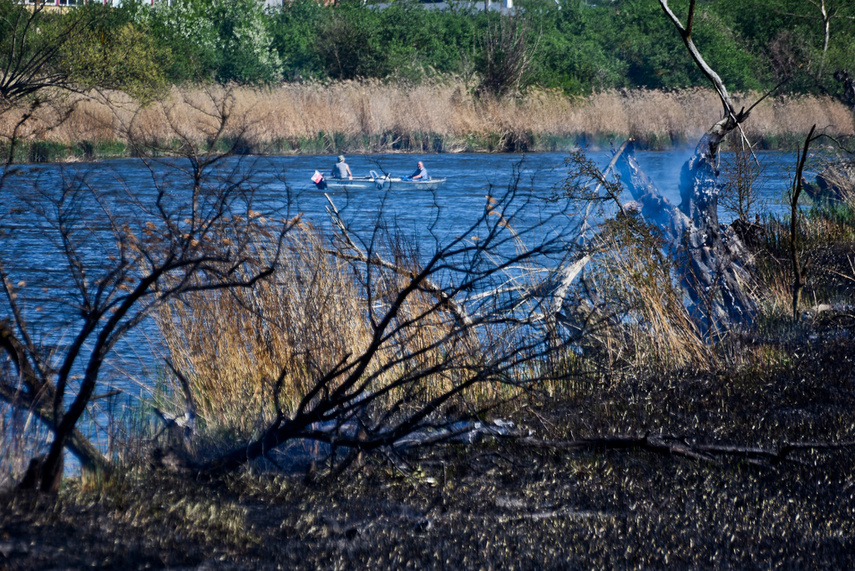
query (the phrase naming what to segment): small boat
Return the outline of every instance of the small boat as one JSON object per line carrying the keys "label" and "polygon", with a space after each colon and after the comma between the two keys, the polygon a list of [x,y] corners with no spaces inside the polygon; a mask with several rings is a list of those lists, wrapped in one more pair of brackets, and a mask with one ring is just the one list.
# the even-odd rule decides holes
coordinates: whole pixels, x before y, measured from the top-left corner
{"label": "small boat", "polygon": [[431,178],[426,180],[420,179],[413,179],[406,177],[402,178],[388,176],[383,179],[383,188],[390,190],[400,190],[409,189],[427,190],[431,191],[437,189],[446,182],[447,178]]}
{"label": "small boat", "polygon": [[355,177],[348,179],[326,178],[320,172],[316,170],[312,180],[320,190],[340,191],[377,190],[399,190],[408,189],[435,190],[446,182],[447,178],[432,178],[427,180],[417,179],[411,179],[407,177],[394,177],[387,175],[380,176],[374,170],[370,171],[370,176],[364,177]]}
{"label": "small boat", "polygon": [[384,177],[380,177],[375,171],[370,171],[370,176],[364,177],[353,177],[352,179],[336,178],[327,178],[316,170],[312,180],[320,190],[343,191],[351,191],[377,189],[382,189],[385,181]]}

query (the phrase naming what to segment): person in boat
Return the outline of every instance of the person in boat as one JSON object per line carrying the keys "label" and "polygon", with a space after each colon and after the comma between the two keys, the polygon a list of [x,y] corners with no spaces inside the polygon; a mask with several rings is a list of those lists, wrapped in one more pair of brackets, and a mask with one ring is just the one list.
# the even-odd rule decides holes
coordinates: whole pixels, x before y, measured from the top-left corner
{"label": "person in boat", "polygon": [[412,180],[431,180],[427,170],[424,166],[423,161],[418,161],[416,169],[413,174],[406,178]]}
{"label": "person in boat", "polygon": [[342,155],[338,155],[338,162],[334,166],[332,170],[332,177],[338,179],[342,179],[347,178],[350,180],[354,179],[352,173],[349,167],[345,161],[345,157]]}

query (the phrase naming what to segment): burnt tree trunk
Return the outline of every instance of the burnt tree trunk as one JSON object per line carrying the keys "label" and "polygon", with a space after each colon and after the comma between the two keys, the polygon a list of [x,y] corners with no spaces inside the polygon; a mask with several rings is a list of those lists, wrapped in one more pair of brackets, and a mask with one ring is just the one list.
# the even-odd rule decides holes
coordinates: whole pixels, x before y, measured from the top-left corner
{"label": "burnt tree trunk", "polygon": [[621,155],[616,166],[622,181],[642,207],[641,214],[649,221],[658,226],[668,240],[679,263],[682,283],[691,301],[691,309],[696,321],[707,332],[734,324],[752,322],[756,307],[751,291],[751,256],[733,229],[720,225],[718,217],[718,201],[720,189],[718,178],[719,149],[725,137],[747,119],[750,109],[737,112],[721,79],[705,61],[691,39],[695,0],[691,0],[685,27],[668,5],[667,0],[660,0],[660,5],[678,30],[693,60],[713,85],[720,98],[723,108],[723,116],[701,138],[692,156],[682,167],[680,182],[681,203],[677,208],[659,193],[655,185],[646,177],[629,149]]}
{"label": "burnt tree trunk", "polygon": [[680,182],[681,204],[676,206],[660,193],[657,187],[643,172],[630,147],[624,151],[616,166],[622,181],[641,207],[641,215],[659,228],[669,245],[671,255],[677,259],[681,282],[691,301],[692,314],[703,330],[709,331],[711,327],[750,322],[754,314],[755,304],[750,292],[751,277],[749,270],[752,257],[732,228],[723,226],[719,223],[717,210],[719,193],[718,172],[715,166],[718,145],[722,137],[718,125],[702,138],[692,157],[682,167]]}
{"label": "burnt tree trunk", "polygon": [[732,228],[718,223],[718,200],[720,188],[717,168],[719,147],[724,137],[739,124],[732,116],[720,121],[702,137],[693,155],[683,166],[680,179],[681,211],[689,220],[682,245],[685,253],[682,279],[694,305],[695,318],[710,328],[716,324],[747,323],[752,321],[755,313],[755,303],[750,293],[751,276],[747,269],[752,264],[752,257]]}

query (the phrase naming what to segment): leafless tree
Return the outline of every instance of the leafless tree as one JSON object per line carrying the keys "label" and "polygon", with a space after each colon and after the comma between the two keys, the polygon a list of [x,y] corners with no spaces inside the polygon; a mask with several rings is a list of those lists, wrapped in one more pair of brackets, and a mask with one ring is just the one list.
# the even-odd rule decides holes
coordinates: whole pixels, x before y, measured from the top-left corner
{"label": "leafless tree", "polygon": [[[151,192],[119,178],[108,185],[94,181],[94,173],[78,169],[55,179],[36,177],[30,170],[7,170],[1,181],[3,243],[0,266],[4,308],[0,322],[0,347],[15,366],[5,369],[0,382],[0,398],[31,411],[54,432],[47,454],[32,465],[29,483],[46,491],[56,490],[63,471],[63,451],[68,447],[86,468],[109,470],[109,460],[77,430],[79,423],[98,396],[105,361],[118,342],[169,299],[184,292],[249,287],[268,276],[278,263],[283,239],[292,223],[271,213],[255,211],[256,181],[250,170],[220,154],[194,152],[166,162],[147,161]],[[220,126],[214,133],[222,133],[228,118],[222,105],[213,104],[211,115]],[[56,327],[47,330],[42,314]],[[266,247],[263,257],[257,249],[261,242]],[[28,223],[16,223],[23,215]]]}
{"label": "leafless tree", "polygon": [[392,455],[397,446],[446,440],[460,435],[454,423],[473,416],[498,398],[479,400],[466,395],[476,387],[511,399],[521,391],[534,389],[551,374],[548,364],[550,355],[564,347],[550,342],[546,327],[554,307],[552,301],[568,276],[561,270],[574,253],[565,238],[578,229],[577,223],[562,213],[532,220],[532,199],[512,192],[502,198],[487,197],[483,211],[455,237],[435,237],[433,252],[424,253],[425,243],[409,252],[395,233],[380,223],[366,236],[353,231],[331,201],[329,212],[338,231],[327,247],[327,253],[347,262],[361,289],[364,306],[348,318],[364,324],[369,339],[362,348],[354,347],[330,367],[312,359],[312,381],[292,411],[281,405],[283,380],[290,372],[284,366],[270,393],[276,412],[257,437],[197,467],[201,473],[214,474],[230,471],[255,459],[267,457],[280,446],[298,439],[319,441],[354,451],[379,450]]}
{"label": "leafless tree", "polygon": [[805,278],[805,267],[800,258],[799,243],[799,201],[803,187],[803,174],[810,146],[818,137],[813,136],[817,125],[813,125],[797,158],[797,167],[789,197],[790,215],[790,236],[791,258],[793,277],[793,288],[792,305],[793,319],[797,320],[799,316],[799,309]]}
{"label": "leafless tree", "polygon": [[528,73],[534,53],[537,49],[538,39],[531,27],[531,22],[521,10],[511,14],[498,14],[490,19],[480,40],[484,67],[483,77],[478,87],[478,93],[502,96],[517,92],[523,84]]}
{"label": "leafless tree", "polygon": [[758,208],[762,208],[760,192],[758,182],[764,171],[763,165],[758,161],[740,134],[731,133],[729,138],[732,144],[732,152],[723,159],[721,168],[722,184],[720,199],[724,211],[729,213],[744,221],[748,221]]}

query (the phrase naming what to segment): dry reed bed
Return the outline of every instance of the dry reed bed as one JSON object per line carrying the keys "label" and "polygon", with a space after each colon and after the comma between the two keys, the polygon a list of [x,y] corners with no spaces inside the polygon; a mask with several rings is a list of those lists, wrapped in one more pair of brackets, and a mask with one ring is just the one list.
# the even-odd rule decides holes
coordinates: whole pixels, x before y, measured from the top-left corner
{"label": "dry reed bed", "polygon": [[618,318],[603,320],[603,327],[592,333],[591,340],[602,345],[600,354],[608,370],[628,369],[640,374],[666,370],[678,370],[688,367],[696,371],[713,369],[715,360],[712,346],[706,343],[683,302],[681,292],[675,287],[669,266],[657,258],[653,244],[636,243],[624,244],[613,237],[604,241],[602,254],[595,258],[588,278],[597,282],[603,304],[600,310],[603,315],[612,314]]}
{"label": "dry reed bed", "polygon": [[[390,150],[402,140],[420,140],[428,135],[445,140],[444,150],[472,150],[472,139],[494,136],[533,140],[549,137],[633,137],[644,140],[693,141],[720,117],[721,107],[714,92],[704,89],[673,91],[608,91],[574,99],[554,91],[534,90],[517,99],[475,98],[466,83],[455,81],[428,83],[416,86],[391,85],[376,81],[322,84],[285,84],[270,88],[224,87],[174,89],[162,100],[143,108],[123,94],[102,94],[78,101],[65,122],[60,121],[61,112],[52,107],[41,110],[26,136],[72,145],[80,141],[128,141],[130,137],[149,142],[175,140],[174,132],[197,144],[210,140],[216,127],[216,106],[229,110],[230,120],[227,136],[243,138],[256,151],[286,142],[295,150],[311,150],[306,143],[337,135],[348,150]],[[827,97],[803,96],[765,99],[753,112],[744,129],[751,139],[805,135],[813,124],[835,136],[855,136],[854,116],[846,106]],[[11,112],[0,118],[0,132],[9,133],[17,115]],[[759,96],[753,93],[735,96],[737,107],[750,105]]]}
{"label": "dry reed bed", "polygon": [[[344,360],[364,353],[371,341],[370,308],[380,309],[408,284],[399,273],[372,268],[372,291],[369,296],[358,270],[330,247],[329,239],[310,226],[302,226],[289,235],[287,252],[272,278],[249,290],[193,293],[165,307],[157,318],[170,359],[189,376],[200,414],[209,427],[220,426],[246,434],[271,419],[274,382],[284,369],[279,395],[281,406],[291,414],[322,373],[332,370]],[[595,327],[583,344],[593,349],[592,358],[607,369],[642,371],[688,367],[705,371],[714,365],[712,352],[691,320],[666,270],[656,265],[645,249],[612,241],[607,243],[592,272],[605,301]],[[383,343],[365,376],[377,375],[370,389],[375,391],[422,371],[439,371],[389,393],[382,401],[388,407],[395,401],[417,403],[451,390],[505,342],[512,343],[514,323],[483,325],[476,341],[454,328],[451,315],[436,309],[436,301],[423,293],[415,293],[401,308],[391,335]],[[456,405],[476,408],[497,403],[518,393],[517,389],[497,383],[480,383],[462,392]],[[527,366],[546,366],[544,360],[506,372],[521,381],[528,377]],[[551,393],[566,393],[568,388],[560,380],[540,387]],[[413,255],[399,252],[396,263],[404,267],[416,267]],[[565,356],[570,363],[578,357],[571,348]],[[342,379],[335,379],[327,389],[334,390]],[[603,318],[608,314],[621,316],[615,319]]]}
{"label": "dry reed bed", "polygon": [[[187,372],[201,416],[209,426],[219,426],[247,433],[271,419],[275,381],[285,371],[278,389],[281,408],[292,414],[320,376],[365,353],[372,342],[373,329],[368,317],[372,311],[383,313],[388,303],[407,285],[407,279],[396,272],[373,268],[369,295],[359,270],[330,248],[329,239],[311,226],[301,225],[288,236],[286,254],[272,277],[251,289],[223,292],[195,292],[163,308],[157,319],[167,351],[180,370]],[[459,378],[451,379],[447,370],[412,383],[418,396],[408,395],[410,401],[429,399],[446,392],[467,375],[465,364],[478,359],[471,344],[463,342],[448,322],[452,317],[435,309],[436,302],[425,293],[414,292],[403,305],[364,376],[374,378],[369,390],[382,391],[388,384],[423,371],[453,369]],[[383,402],[393,402],[412,389],[409,384],[389,392]],[[466,397],[478,400],[491,391],[491,387],[478,387],[465,392]],[[326,391],[334,391],[346,375],[341,375],[326,385]],[[396,260],[403,268],[416,263],[408,256]]]}

